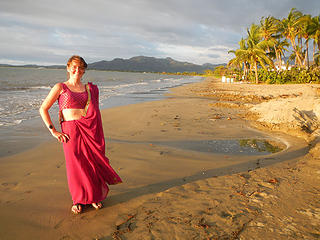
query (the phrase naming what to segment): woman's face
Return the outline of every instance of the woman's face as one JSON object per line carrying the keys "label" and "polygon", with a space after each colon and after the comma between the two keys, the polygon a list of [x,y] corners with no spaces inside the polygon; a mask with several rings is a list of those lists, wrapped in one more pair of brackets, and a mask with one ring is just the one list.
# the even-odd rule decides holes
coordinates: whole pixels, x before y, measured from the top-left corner
{"label": "woman's face", "polygon": [[85,68],[82,66],[81,62],[77,61],[72,61],[70,65],[67,68],[68,73],[69,71],[70,77],[70,78],[74,78],[81,79],[81,78],[85,72]]}

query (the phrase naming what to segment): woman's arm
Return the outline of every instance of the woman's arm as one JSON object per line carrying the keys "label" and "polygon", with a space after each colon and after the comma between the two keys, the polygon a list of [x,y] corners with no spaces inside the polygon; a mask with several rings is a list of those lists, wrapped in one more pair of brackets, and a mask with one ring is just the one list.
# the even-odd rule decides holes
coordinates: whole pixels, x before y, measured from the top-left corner
{"label": "woman's arm", "polygon": [[49,110],[58,98],[62,90],[62,86],[61,83],[57,83],[51,90],[46,98],[43,102],[39,110],[41,117],[45,124],[48,128],[52,135],[56,138],[61,142],[66,142],[69,138],[67,135],[57,131],[53,125],[51,118],[49,114]]}

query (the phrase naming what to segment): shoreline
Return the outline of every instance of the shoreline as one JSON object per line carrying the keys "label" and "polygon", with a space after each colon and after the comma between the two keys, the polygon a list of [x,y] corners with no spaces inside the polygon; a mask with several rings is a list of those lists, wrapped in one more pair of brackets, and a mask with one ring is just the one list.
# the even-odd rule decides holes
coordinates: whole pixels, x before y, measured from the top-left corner
{"label": "shoreline", "polygon": [[[48,132],[39,115],[35,117],[27,120],[23,120],[20,124],[9,126],[0,126],[1,137],[0,138],[0,158],[21,153],[36,147],[45,141],[52,142],[52,137]],[[109,97],[101,96],[100,103],[101,110],[107,109],[120,106],[124,106],[144,102],[161,100],[166,98],[165,93],[169,91],[171,87],[167,87],[165,83],[160,89],[158,88],[146,90],[145,89],[135,92],[128,92],[123,95],[110,95]],[[53,106],[56,108],[51,110],[52,121],[54,125],[60,127],[58,121],[58,112],[57,110],[58,106]],[[188,84],[189,79],[182,79],[179,84],[183,85]],[[99,91],[104,91],[104,87],[103,85]],[[123,86],[130,85],[129,83],[123,83]],[[195,83],[199,81],[197,76]],[[140,82],[132,84],[139,84]]]}
{"label": "shoreline", "polygon": [[[264,96],[266,86],[222,84],[210,78],[202,82],[189,84],[173,89],[166,99],[158,101],[148,102],[102,110],[103,123],[107,147],[107,153],[112,165],[124,180],[124,184],[112,186],[110,194],[104,202],[105,208],[99,211],[87,209],[80,216],[72,216],[69,212],[71,201],[67,187],[62,146],[55,142],[45,144],[17,155],[1,158],[0,186],[2,211],[0,229],[1,235],[11,239],[24,237],[37,238],[45,236],[49,239],[67,238],[72,239],[132,239],[157,238],[162,239],[223,238],[262,239],[276,237],[276,239],[292,239],[303,236],[316,240],[320,217],[316,199],[318,190],[316,182],[320,175],[319,164],[311,157],[317,153],[315,146],[309,153],[311,138],[305,138],[303,134],[296,137],[273,131],[262,131],[252,128],[253,119],[258,119],[257,115],[247,115],[253,101],[257,107],[267,101],[260,96]],[[231,156],[223,154],[211,154],[148,143],[148,141],[220,139],[231,139],[239,137],[257,137],[284,138],[289,144],[289,148],[281,152],[264,156]],[[263,90],[262,95],[256,94],[259,87]],[[118,142],[113,140],[124,140],[128,142]],[[254,94],[246,94],[251,89]],[[88,228],[81,228],[85,224]]]}

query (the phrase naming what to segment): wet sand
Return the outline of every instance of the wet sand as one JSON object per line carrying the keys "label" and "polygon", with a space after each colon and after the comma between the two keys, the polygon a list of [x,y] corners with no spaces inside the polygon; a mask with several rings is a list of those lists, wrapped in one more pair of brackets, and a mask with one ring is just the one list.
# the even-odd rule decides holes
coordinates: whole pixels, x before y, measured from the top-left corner
{"label": "wet sand", "polygon": [[[1,207],[0,220],[0,235],[5,239],[111,239],[295,239],[300,238],[317,239],[320,235],[319,230],[320,214],[318,181],[320,176],[319,163],[315,158],[317,151],[317,137],[300,129],[282,132],[274,124],[272,132],[270,125],[259,121],[259,115],[250,109],[287,93],[276,87],[272,96],[266,97],[264,90],[270,86],[263,86],[232,84],[222,84],[212,78],[200,83],[192,84],[174,89],[168,99],[113,108],[102,111],[107,150],[107,154],[112,165],[124,180],[123,184],[112,186],[109,196],[104,202],[105,207],[98,211],[88,207],[81,215],[73,216],[70,211],[72,201],[68,191],[62,147],[58,142],[50,141],[28,151],[0,159],[0,203]],[[283,142],[287,148],[278,153],[262,155],[243,155],[214,153],[184,149],[167,143],[174,141],[231,140],[234,139],[274,139]],[[251,87],[253,93],[247,94]]]}

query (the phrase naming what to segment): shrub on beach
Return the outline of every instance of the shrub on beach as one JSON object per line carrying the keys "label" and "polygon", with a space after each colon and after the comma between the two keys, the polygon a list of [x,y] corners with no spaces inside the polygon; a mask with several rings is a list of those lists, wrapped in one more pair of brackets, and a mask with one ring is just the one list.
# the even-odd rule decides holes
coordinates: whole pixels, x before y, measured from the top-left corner
{"label": "shrub on beach", "polygon": [[[260,83],[273,84],[304,83],[320,83],[320,68],[316,66],[316,68],[305,69],[293,68],[289,70],[285,70],[277,72],[278,71],[272,71],[263,69],[259,69],[258,72],[258,78]],[[255,76],[254,72],[250,72],[248,76],[248,80],[251,82],[255,82]]]}

